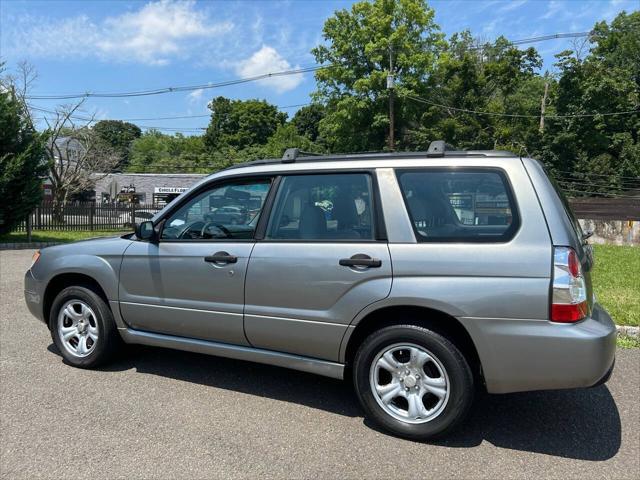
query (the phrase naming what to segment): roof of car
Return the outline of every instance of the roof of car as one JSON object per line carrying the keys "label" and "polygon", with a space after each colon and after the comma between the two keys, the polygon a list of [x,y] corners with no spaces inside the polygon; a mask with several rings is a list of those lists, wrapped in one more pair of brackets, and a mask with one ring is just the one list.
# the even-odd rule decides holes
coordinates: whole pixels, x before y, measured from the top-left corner
{"label": "roof of car", "polygon": [[519,158],[519,155],[512,152],[500,150],[456,150],[441,141],[433,141],[427,151],[346,153],[322,155],[301,151],[296,148],[286,150],[282,158],[274,159],[262,159],[236,164],[225,170],[254,166],[286,164],[333,162],[339,161],[378,160],[420,159],[450,157],[486,157]]}

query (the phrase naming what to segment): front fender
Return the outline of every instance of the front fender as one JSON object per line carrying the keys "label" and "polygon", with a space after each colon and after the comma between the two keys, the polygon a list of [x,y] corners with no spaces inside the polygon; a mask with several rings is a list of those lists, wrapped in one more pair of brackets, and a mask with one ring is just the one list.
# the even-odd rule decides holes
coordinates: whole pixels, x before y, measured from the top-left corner
{"label": "front fender", "polygon": [[131,240],[116,237],[91,241],[80,242],[42,249],[40,258],[32,268],[31,272],[36,281],[45,289],[56,276],[69,273],[86,275],[95,280],[102,288],[108,300],[118,300],[118,277],[123,254],[127,247],[131,244]]}

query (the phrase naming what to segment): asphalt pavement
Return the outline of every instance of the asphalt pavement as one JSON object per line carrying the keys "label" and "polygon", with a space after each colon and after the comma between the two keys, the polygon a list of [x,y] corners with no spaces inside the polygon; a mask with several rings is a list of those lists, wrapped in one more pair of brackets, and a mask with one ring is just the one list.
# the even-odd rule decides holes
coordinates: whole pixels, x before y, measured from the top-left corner
{"label": "asphalt pavement", "polygon": [[640,478],[640,350],[618,350],[614,375],[606,385],[592,389],[479,396],[467,421],[453,436],[433,444],[405,441],[383,433],[364,416],[350,387],[342,382],[293,371],[251,363],[154,348],[129,347],[115,364],[99,371],[78,370],[63,363],[52,342],[46,327],[30,315],[23,301],[23,276],[31,257],[31,251],[0,251],[0,478],[32,478],[410,478]]}

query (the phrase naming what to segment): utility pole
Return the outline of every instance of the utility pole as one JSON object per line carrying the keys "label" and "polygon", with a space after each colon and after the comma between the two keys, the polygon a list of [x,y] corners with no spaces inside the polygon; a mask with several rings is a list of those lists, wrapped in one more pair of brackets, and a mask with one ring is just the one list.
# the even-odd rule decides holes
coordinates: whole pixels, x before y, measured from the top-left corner
{"label": "utility pole", "polygon": [[394,80],[393,57],[393,49],[391,45],[389,48],[389,57],[390,67],[389,72],[387,76],[387,88],[389,92],[389,151],[395,151],[394,128]]}
{"label": "utility pole", "polygon": [[541,111],[539,128],[539,132],[542,133],[544,132],[544,117],[545,113],[548,90],[549,85],[546,81],[545,84],[544,94],[542,98],[541,105]]}

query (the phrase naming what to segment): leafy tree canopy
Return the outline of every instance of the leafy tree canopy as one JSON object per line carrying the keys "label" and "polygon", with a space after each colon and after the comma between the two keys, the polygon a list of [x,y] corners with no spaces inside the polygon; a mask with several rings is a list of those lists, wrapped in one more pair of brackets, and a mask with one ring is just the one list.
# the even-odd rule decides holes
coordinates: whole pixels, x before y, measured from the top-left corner
{"label": "leafy tree canopy", "polygon": [[13,93],[11,86],[1,82],[0,87],[0,196],[3,200],[0,205],[0,233],[10,232],[15,225],[24,220],[40,201],[42,197],[42,178],[46,175],[47,167],[44,161],[43,136],[35,131],[24,105]]}
{"label": "leafy tree canopy", "polygon": [[[314,96],[317,101],[327,104],[327,113],[320,123],[320,134],[328,143],[331,149],[345,151],[380,150],[384,148],[388,124],[387,108],[389,91],[386,87],[387,75],[391,72],[395,79],[395,90],[400,98],[408,94],[420,94],[428,77],[435,69],[438,56],[445,44],[443,35],[434,21],[434,11],[422,0],[376,0],[372,2],[357,2],[350,9],[338,11],[324,23],[323,34],[326,43],[311,50],[317,62],[331,66],[316,72],[318,89]],[[398,101],[397,110],[400,117],[407,117],[414,106]]]}
{"label": "leafy tree canopy", "polygon": [[113,150],[121,159],[116,169],[119,170],[126,168],[129,162],[129,150],[131,145],[134,140],[140,137],[142,133],[140,128],[136,125],[131,123],[118,120],[100,120],[93,127],[93,131],[102,142]]}
{"label": "leafy tree canopy", "polygon": [[249,146],[266,144],[268,139],[277,130],[278,126],[284,124],[287,117],[285,113],[278,111],[277,107],[263,100],[233,100],[223,97],[218,97],[209,102],[209,108],[212,112],[210,123],[204,136],[204,143],[211,152],[223,148],[231,148],[242,149]]}

